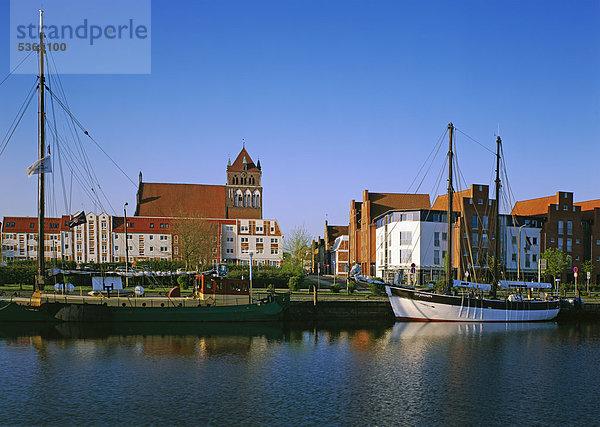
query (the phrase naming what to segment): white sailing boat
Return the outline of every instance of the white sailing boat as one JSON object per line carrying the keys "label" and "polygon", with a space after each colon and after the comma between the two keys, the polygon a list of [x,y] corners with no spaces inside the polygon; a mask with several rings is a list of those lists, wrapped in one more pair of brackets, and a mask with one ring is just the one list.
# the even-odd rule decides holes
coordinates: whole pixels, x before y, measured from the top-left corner
{"label": "white sailing boat", "polygon": [[[504,299],[497,299],[496,292],[499,281],[497,257],[494,257],[493,270],[494,279],[492,285],[453,280],[452,250],[448,249],[447,254],[446,270],[447,286],[444,293],[438,293],[429,289],[421,290],[397,284],[385,284],[385,288],[397,321],[414,321],[427,322],[431,321],[450,322],[526,322],[551,320],[557,316],[560,310],[560,299],[524,299],[516,294]],[[452,205],[454,193],[453,186],[453,141],[454,127],[451,122],[448,126],[449,134],[449,141],[448,162],[449,160],[447,227],[448,248],[452,248],[453,224],[453,212]],[[491,292],[490,298],[478,297],[472,292],[454,295],[454,289],[459,287]],[[501,138],[497,137],[496,197],[499,201],[500,182],[499,174]],[[495,254],[499,254],[500,231],[498,218],[499,214],[499,203],[496,203],[496,211]],[[365,280],[360,275],[360,270],[352,273],[358,281]]]}

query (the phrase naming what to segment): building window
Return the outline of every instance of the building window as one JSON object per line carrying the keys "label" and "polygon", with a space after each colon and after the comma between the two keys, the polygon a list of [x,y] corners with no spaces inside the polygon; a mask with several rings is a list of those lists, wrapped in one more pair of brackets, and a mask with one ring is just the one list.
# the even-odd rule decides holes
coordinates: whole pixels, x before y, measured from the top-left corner
{"label": "building window", "polygon": [[532,238],[532,243],[533,245],[537,245],[537,238],[535,237]]}
{"label": "building window", "polygon": [[511,258],[513,262],[517,262],[517,254],[514,254],[513,252],[512,257],[513,258]]}
{"label": "building window", "polygon": [[531,264],[530,266],[530,256],[529,254],[525,254],[525,266],[526,268],[530,268]]}
{"label": "building window", "polygon": [[248,237],[242,237],[241,240],[242,243],[248,243]]}
{"label": "building window", "polygon": [[487,233],[482,233],[481,238],[481,247],[483,248],[487,248],[488,246],[488,237]]}
{"label": "building window", "polygon": [[563,210],[566,211],[568,210],[568,206],[567,205],[563,205]]}
{"label": "building window", "polygon": [[567,221],[567,233],[568,235],[572,235],[572,221]]}
{"label": "building window", "polygon": [[536,254],[532,254],[532,260],[533,262],[537,262],[537,256]]}
{"label": "building window", "polygon": [[178,255],[179,251],[177,246],[175,249],[175,255]]}
{"label": "building window", "polygon": [[152,252],[153,252],[153,247],[149,247],[149,251]]}
{"label": "building window", "polygon": [[478,227],[478,220],[477,215],[473,215],[472,218],[472,229],[476,230]]}
{"label": "building window", "polygon": [[560,237],[558,239],[558,246],[557,244],[558,249],[562,251],[563,249],[563,239],[564,238]]}
{"label": "building window", "polygon": [[434,232],[434,246],[438,247],[439,245],[440,247],[440,242],[439,237],[440,239],[440,233],[438,232]]}
{"label": "building window", "polygon": [[434,265],[439,265],[440,263],[440,251],[438,250],[434,250],[434,262],[433,260]]}
{"label": "building window", "polygon": [[263,243],[263,238],[256,238],[256,243]]}
{"label": "building window", "polygon": [[271,254],[274,255],[278,254],[278,249],[271,249]]}
{"label": "building window", "polygon": [[442,241],[447,241],[447,234],[446,232],[442,232]]}
{"label": "building window", "polygon": [[472,246],[474,247],[478,247],[478,233],[472,233]]}
{"label": "building window", "polygon": [[150,223],[149,228],[153,229],[154,227],[154,223]]}
{"label": "building window", "polygon": [[571,238],[567,238],[566,241],[567,246],[566,250],[567,252],[571,252],[572,250],[572,240]]}
{"label": "building window", "polygon": [[580,244],[580,239],[578,238],[576,238],[575,241],[576,244]]}
{"label": "building window", "polygon": [[513,235],[512,237],[511,235],[511,241],[512,245],[516,245],[517,243],[517,237]]}
{"label": "building window", "polygon": [[558,234],[563,234],[563,222],[564,221],[560,220],[558,222]]}
{"label": "building window", "polygon": [[478,204],[481,205],[483,204],[483,201],[480,197],[478,200]]}

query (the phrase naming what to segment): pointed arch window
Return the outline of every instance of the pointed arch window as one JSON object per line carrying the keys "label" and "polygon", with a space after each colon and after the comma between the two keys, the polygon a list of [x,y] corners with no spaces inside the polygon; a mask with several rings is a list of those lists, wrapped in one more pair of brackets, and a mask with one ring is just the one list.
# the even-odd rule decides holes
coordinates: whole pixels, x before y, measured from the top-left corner
{"label": "pointed arch window", "polygon": [[250,207],[251,205],[251,195],[250,191],[247,190],[245,194],[244,206],[246,207]]}
{"label": "pointed arch window", "polygon": [[257,190],[256,190],[253,195],[253,207],[256,208],[260,208],[260,192]]}
{"label": "pointed arch window", "polygon": [[241,191],[237,189],[234,202],[234,206],[239,207],[243,206],[243,196]]}

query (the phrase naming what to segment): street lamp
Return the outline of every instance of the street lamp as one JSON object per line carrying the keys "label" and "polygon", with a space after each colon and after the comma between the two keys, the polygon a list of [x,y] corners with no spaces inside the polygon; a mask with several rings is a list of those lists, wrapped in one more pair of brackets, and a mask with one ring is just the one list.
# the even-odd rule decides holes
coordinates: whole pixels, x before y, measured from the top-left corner
{"label": "street lamp", "polygon": [[127,222],[127,217],[126,208],[128,204],[129,203],[125,202],[124,207],[124,216],[125,236],[125,241],[126,261],[126,268],[125,285],[126,289],[128,286],[128,243]]}
{"label": "street lamp", "polygon": [[250,303],[252,303],[252,265],[253,263],[252,259],[254,254],[252,253],[254,252],[249,252],[250,262],[250,269],[249,282],[250,280],[249,291]]}

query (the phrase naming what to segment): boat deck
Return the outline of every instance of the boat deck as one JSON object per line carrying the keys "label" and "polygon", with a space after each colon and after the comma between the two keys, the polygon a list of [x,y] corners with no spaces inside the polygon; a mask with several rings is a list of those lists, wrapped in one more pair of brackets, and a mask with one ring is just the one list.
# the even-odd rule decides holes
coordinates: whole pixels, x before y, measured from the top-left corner
{"label": "boat deck", "polygon": [[[194,307],[215,305],[215,301],[211,298],[204,299],[204,300],[186,297],[162,297],[158,296],[142,297],[136,297],[132,295],[123,296],[119,295],[109,297],[105,296],[73,295],[51,294],[43,294],[40,301],[41,304],[48,303],[77,304],[100,305],[112,307]],[[238,298],[229,298],[227,302],[223,301],[216,301],[217,305],[241,305],[249,303],[248,296],[241,296]],[[32,305],[32,298],[22,297],[14,297],[9,300],[20,305]]]}

